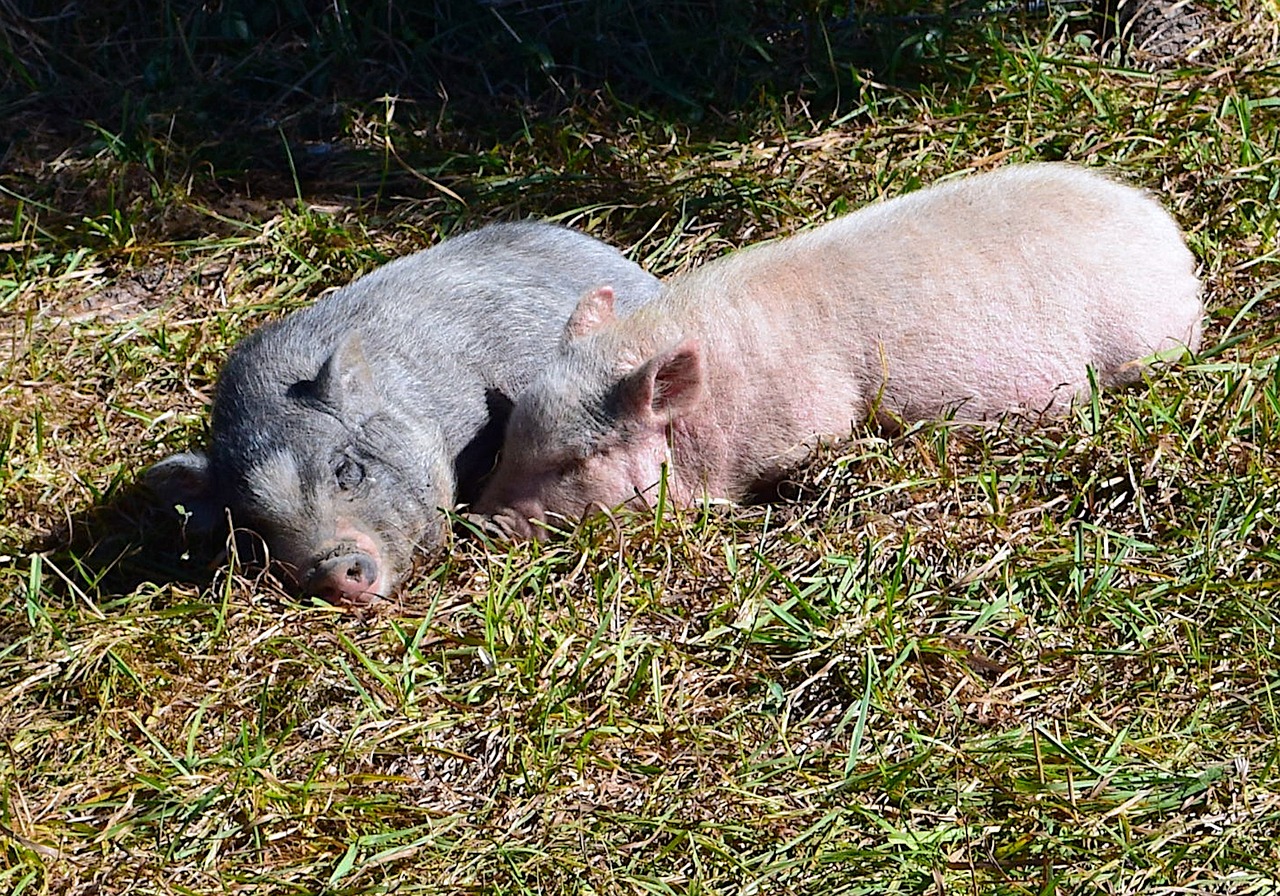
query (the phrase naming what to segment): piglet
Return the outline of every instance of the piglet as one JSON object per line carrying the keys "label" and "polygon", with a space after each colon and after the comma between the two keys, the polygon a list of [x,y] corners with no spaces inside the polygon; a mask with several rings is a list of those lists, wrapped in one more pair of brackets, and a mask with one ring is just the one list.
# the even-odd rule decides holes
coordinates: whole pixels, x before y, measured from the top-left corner
{"label": "piglet", "polygon": [[1199,347],[1203,307],[1193,259],[1174,220],[1150,194],[1068,164],[1033,164],[957,179],[860,210],[801,234],[739,251],[668,281],[659,297],[626,319],[617,319],[610,288],[587,291],[569,318],[558,353],[517,399],[498,466],[474,508],[514,536],[538,536],[548,516],[576,519],[596,507],[651,504],[664,474],[670,501],[685,506],[707,497],[738,499],[771,485],[822,440],[846,435],[868,420],[890,431],[923,419],[978,424],[1012,415],[1025,418],[1059,415],[1090,393],[1090,368],[1102,387],[1140,380],[1148,364]]}
{"label": "piglet", "polygon": [[229,511],[234,524],[259,535],[279,575],[302,591],[336,603],[363,605],[388,595],[404,577],[415,553],[442,549],[449,531],[446,513],[459,500],[470,501],[493,466],[507,416],[517,393],[551,359],[566,321],[583,292],[604,281],[616,284],[624,311],[658,295],[659,282],[613,248],[585,234],[544,222],[493,224],[386,265],[308,306],[256,331],[236,347],[221,372],[214,401],[209,450],[177,453],[149,468],[144,480],[168,505],[180,505],[198,529],[212,529]]}

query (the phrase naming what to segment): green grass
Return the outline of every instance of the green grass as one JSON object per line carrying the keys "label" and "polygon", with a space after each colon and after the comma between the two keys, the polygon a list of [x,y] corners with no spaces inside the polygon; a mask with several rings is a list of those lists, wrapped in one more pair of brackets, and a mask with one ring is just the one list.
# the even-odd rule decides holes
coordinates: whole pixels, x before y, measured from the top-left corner
{"label": "green grass", "polygon": [[[795,81],[746,90],[731,71],[683,97],[630,69],[573,72],[554,39],[552,75],[581,93],[531,92],[469,118],[456,107],[484,97],[460,81],[446,104],[421,85],[392,104],[383,84],[352,80],[362,58],[386,67],[445,38],[409,35],[379,43],[358,17],[291,57],[299,21],[324,15],[299,4],[273,45],[199,44],[193,18],[161,44],[186,66],[224,64],[280,91],[336,47],[349,53],[315,72],[338,86],[289,106],[267,139],[252,104],[234,127],[203,133],[177,85],[60,122],[16,99],[1,189],[0,366],[0,892],[23,894],[728,893],[1006,894],[1273,893],[1280,878],[1280,274],[1280,74],[1274,6],[1213,6],[1216,29],[1202,58],[1149,71],[1096,48],[1079,20],[973,18],[898,44],[903,68],[882,59],[800,58]],[[132,488],[143,466],[202,438],[211,386],[231,344],[260,324],[396,256],[487,220],[542,216],[589,229],[662,275],[963,170],[1041,158],[1101,165],[1155,191],[1184,225],[1208,286],[1206,351],[1141,388],[1105,395],[1054,426],[970,434],[923,426],[891,441],[869,432],[822,451],[776,502],[594,520],[548,544],[509,546],[467,536],[422,567],[392,604],[363,616],[291,598],[234,557],[186,539]],[[148,44],[86,44],[77,68],[2,4],[12,84],[45,97],[106,86],[105,60],[143,58]],[[310,158],[301,120],[326,99],[324,153]],[[137,25],[141,11],[120,3],[114,12]],[[692,52],[655,38],[646,51]]]}

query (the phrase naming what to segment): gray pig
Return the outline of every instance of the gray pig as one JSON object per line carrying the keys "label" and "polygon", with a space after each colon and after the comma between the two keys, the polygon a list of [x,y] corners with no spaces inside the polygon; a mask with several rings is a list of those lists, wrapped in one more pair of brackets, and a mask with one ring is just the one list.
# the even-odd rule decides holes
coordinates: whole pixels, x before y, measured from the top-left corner
{"label": "gray pig", "polygon": [[661,296],[627,320],[617,320],[608,288],[586,294],[570,318],[559,355],[517,399],[498,468],[474,508],[514,536],[537,536],[548,514],[575,519],[593,507],[648,503],[665,471],[670,500],[686,506],[704,496],[736,499],[770,485],[823,438],[846,436],[867,419],[891,430],[916,420],[945,418],[974,423],[1012,415],[1060,414],[1090,390],[1088,367],[1103,386],[1139,380],[1147,361],[1198,347],[1203,309],[1193,258],[1172,218],[1148,194],[1068,164],[1036,164],[968,177],[871,206],[800,235],[741,251],[666,282]]}
{"label": "gray pig", "polygon": [[209,453],[179,453],[153,466],[144,477],[155,493],[209,523],[229,507],[234,523],[260,534],[275,565],[303,591],[336,602],[363,603],[388,594],[405,573],[416,547],[441,545],[446,533],[443,509],[474,496],[493,463],[514,397],[550,359],[571,310],[584,292],[607,281],[627,309],[656,297],[659,282],[610,247],[586,235],[545,223],[494,224],[389,264],[246,338],[232,353],[220,375],[214,400]]}

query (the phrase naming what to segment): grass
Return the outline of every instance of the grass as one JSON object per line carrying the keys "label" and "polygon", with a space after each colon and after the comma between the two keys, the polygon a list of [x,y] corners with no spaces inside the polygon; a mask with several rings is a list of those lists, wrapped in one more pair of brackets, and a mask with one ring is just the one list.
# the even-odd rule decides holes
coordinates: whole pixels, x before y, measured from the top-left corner
{"label": "grass", "polygon": [[[156,44],[96,38],[83,19],[79,59],[1,2],[13,95],[0,203],[6,215],[0,305],[0,891],[16,894],[734,893],[1002,894],[1275,893],[1280,872],[1280,462],[1279,270],[1280,94],[1275,7],[1215,5],[1211,44],[1197,59],[1147,70],[1098,45],[1076,17],[972,17],[855,59],[840,55],[840,10],[814,7],[836,46],[827,56],[778,53],[775,83],[752,89],[726,69],[678,95],[642,71],[596,67],[549,31],[553,66],[490,70],[513,94],[453,81],[447,103],[426,87],[389,93],[376,77],[444,36],[376,40],[357,15],[296,54],[300,22],[320,23],[319,7],[289,6],[257,45],[209,44],[193,24]],[[539,215],[591,230],[662,275],[963,170],[1040,158],[1102,165],[1157,192],[1185,227],[1208,286],[1206,351],[1141,388],[1105,395],[1054,426],[966,435],[935,425],[889,440],[864,432],[816,457],[776,502],[593,520],[561,540],[511,547],[469,535],[423,566],[393,604],[363,616],[292,598],[217,547],[190,542],[132,487],[144,465],[203,437],[210,389],[230,345],[256,326],[391,258],[487,220]],[[244,114],[211,106],[201,78],[107,102],[108,62],[123,60],[120,83],[143,84],[148,46],[182,59],[184,39],[197,72],[226,71]],[[273,101],[337,47],[304,98],[283,100],[275,130],[261,125],[246,71]],[[98,104],[61,121],[36,101],[79,92]],[[645,46],[655,63],[694,52],[669,35]],[[139,28],[143,11],[120,2],[104,18]],[[508,9],[518,35],[532,11]]]}

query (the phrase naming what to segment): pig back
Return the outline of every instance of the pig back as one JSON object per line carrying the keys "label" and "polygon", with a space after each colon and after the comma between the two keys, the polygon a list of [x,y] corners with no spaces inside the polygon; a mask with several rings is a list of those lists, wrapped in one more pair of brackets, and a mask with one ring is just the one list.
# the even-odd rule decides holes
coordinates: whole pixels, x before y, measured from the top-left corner
{"label": "pig back", "polygon": [[[1105,384],[1140,375],[1138,360],[1165,349],[1198,346],[1202,308],[1194,261],[1173,218],[1149,195],[1071,165],[1025,165],[965,178],[872,206],[797,236],[731,255],[671,284],[674,301],[705,337],[712,367],[772,390],[768,406],[795,409],[797,396],[813,396],[812,405],[801,408],[797,427],[835,434],[847,431],[848,422],[876,414],[886,421],[930,418],[953,413],[960,419],[988,419],[1005,413],[1059,412],[1088,387],[1087,367],[1095,368]],[[715,396],[733,405],[735,395]]]}
{"label": "pig back", "polygon": [[584,234],[538,221],[492,225],[448,240],[435,247],[388,264],[287,320],[295,330],[327,335],[315,341],[328,344],[348,327],[358,327],[370,359],[384,358],[397,367],[413,371],[413,391],[426,400],[463,386],[457,378],[462,375],[470,386],[496,388],[513,396],[554,351],[566,319],[582,293],[605,282],[613,285],[621,308],[627,313],[657,294],[659,282],[610,246]]}
{"label": "pig back", "polygon": [[309,306],[257,331],[237,348],[221,378],[267,397],[283,397],[292,384],[311,377],[342,340],[357,332],[383,400],[404,409],[412,418],[438,421],[451,445],[463,444],[483,425],[497,396],[509,402],[553,353],[565,321],[581,294],[602,283],[613,283],[622,309],[629,311],[658,294],[659,282],[607,244],[575,231],[541,222],[495,224],[448,240],[433,248],[391,262]]}

